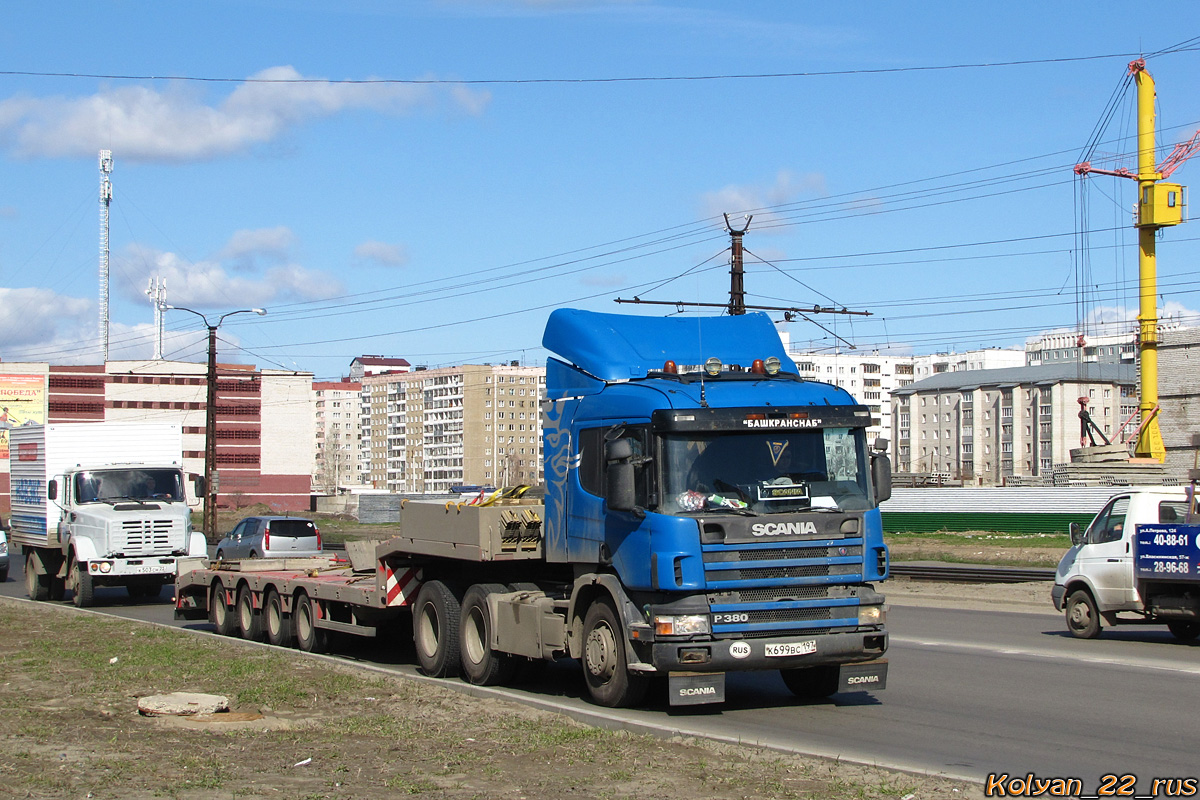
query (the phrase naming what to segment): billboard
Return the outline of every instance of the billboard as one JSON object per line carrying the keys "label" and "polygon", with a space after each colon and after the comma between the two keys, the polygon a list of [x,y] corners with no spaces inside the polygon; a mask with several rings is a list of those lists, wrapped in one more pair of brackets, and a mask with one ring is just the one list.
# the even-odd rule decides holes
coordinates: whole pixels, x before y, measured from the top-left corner
{"label": "billboard", "polygon": [[45,376],[25,374],[0,374],[0,459],[7,459],[9,455],[9,430],[28,424],[44,424],[46,420],[47,401]]}

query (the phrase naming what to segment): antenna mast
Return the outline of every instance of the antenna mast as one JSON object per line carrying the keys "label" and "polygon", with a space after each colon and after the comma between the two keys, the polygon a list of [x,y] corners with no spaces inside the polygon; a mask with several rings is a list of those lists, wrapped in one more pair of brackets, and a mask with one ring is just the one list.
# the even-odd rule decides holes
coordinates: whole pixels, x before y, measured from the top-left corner
{"label": "antenna mast", "polygon": [[100,206],[99,309],[99,330],[102,347],[103,362],[107,362],[109,353],[109,213],[112,197],[112,186],[109,176],[114,168],[111,150],[100,150],[99,155],[100,181],[99,201]]}
{"label": "antenna mast", "polygon": [[154,307],[154,319],[155,337],[154,360],[163,360],[163,346],[164,316],[163,311],[167,307],[165,277],[150,277],[149,286],[145,292],[150,299]]}

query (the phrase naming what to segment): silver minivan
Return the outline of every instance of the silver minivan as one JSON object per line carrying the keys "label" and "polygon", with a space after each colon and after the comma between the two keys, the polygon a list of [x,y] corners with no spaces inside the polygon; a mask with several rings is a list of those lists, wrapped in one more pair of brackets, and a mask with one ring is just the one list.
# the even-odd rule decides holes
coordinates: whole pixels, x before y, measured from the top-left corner
{"label": "silver minivan", "polygon": [[270,516],[266,517],[249,517],[240,521],[230,533],[217,544],[216,559],[284,557],[303,557],[319,555],[323,549],[319,530],[312,520],[293,517]]}

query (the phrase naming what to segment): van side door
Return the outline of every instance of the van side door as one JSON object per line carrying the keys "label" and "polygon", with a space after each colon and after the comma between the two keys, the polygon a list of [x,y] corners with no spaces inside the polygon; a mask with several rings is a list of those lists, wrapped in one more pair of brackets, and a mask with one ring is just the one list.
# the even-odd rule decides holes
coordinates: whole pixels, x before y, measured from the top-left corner
{"label": "van side door", "polygon": [[1101,611],[1136,609],[1139,605],[1133,590],[1131,545],[1134,532],[1133,519],[1128,517],[1132,498],[1128,495],[1121,495],[1112,499],[1093,521],[1086,534],[1084,546],[1080,550],[1077,560],[1080,571],[1090,579],[1096,594],[1096,599]]}

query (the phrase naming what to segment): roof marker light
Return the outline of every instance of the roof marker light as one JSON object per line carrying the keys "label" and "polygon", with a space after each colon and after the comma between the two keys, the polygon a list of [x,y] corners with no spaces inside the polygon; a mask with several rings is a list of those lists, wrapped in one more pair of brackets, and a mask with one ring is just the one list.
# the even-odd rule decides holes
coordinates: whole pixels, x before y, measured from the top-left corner
{"label": "roof marker light", "polygon": [[754,359],[749,372],[756,374],[764,374],[765,372],[764,363],[762,359]]}
{"label": "roof marker light", "polygon": [[677,364],[672,360],[666,360],[663,366],[663,373],[668,374],[677,374],[678,372]]}
{"label": "roof marker light", "polygon": [[704,364],[704,371],[710,376],[715,377],[720,374],[723,365],[720,359],[716,357],[709,357]]}
{"label": "roof marker light", "polygon": [[779,358],[775,356],[767,358],[764,365],[766,374],[773,376],[778,374],[781,370],[781,363]]}

